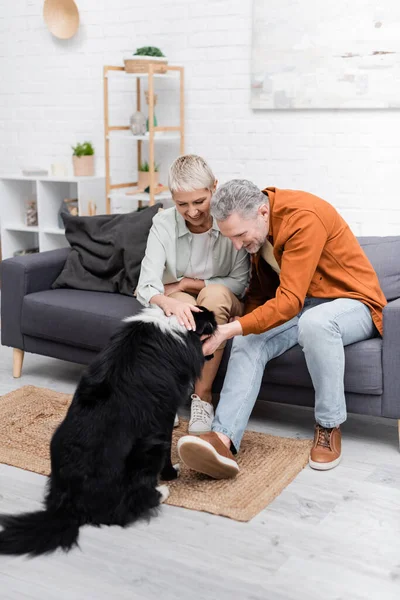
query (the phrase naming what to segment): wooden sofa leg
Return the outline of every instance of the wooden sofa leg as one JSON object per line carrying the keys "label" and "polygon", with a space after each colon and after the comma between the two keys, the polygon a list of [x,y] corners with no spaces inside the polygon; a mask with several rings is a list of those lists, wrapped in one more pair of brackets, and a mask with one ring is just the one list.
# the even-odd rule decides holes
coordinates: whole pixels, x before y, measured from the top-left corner
{"label": "wooden sofa leg", "polygon": [[18,379],[21,375],[24,356],[24,352],[25,351],[15,348],[13,350],[13,377]]}

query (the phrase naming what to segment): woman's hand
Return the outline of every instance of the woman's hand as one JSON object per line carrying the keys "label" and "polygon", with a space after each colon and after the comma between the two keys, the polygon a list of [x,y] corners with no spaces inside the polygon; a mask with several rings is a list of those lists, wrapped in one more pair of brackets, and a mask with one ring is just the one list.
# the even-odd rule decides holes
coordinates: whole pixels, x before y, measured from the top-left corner
{"label": "woman's hand", "polygon": [[166,296],[170,296],[171,294],[184,291],[182,282],[183,280],[180,281],[164,285],[164,295]]}
{"label": "woman's hand", "polygon": [[[200,309],[194,305],[188,304],[185,303],[167,296],[164,296],[163,300],[159,305],[162,309],[166,316],[170,316],[175,315],[179,323],[180,324],[185,326],[189,330],[195,331],[196,327],[195,322],[193,315],[193,312],[200,312]],[[168,285],[174,285],[173,283]]]}
{"label": "woman's hand", "polygon": [[191,295],[197,296],[200,291],[206,286],[204,280],[188,278],[184,277],[180,281],[169,284],[164,284],[164,295],[169,296],[177,292],[185,292]]}

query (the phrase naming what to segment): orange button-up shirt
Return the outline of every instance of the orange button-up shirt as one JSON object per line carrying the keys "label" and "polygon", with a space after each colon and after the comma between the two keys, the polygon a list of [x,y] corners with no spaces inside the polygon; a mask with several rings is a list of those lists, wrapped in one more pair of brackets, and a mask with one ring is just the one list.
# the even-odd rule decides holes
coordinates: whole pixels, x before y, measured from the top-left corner
{"label": "orange button-up shirt", "polygon": [[251,280],[246,300],[245,314],[240,320],[244,335],[253,333],[258,334],[278,326],[296,316],[302,308],[306,297],[325,298],[351,298],[361,301],[369,307],[374,322],[379,332],[383,334],[382,311],[387,302],[379,284],[378,277],[356,238],[347,224],[332,205],[312,194],[300,191],[267,188],[262,192],[268,195],[270,206],[270,221],[269,238],[273,245],[274,256],[280,268],[279,277],[263,259],[260,252],[253,256]]}

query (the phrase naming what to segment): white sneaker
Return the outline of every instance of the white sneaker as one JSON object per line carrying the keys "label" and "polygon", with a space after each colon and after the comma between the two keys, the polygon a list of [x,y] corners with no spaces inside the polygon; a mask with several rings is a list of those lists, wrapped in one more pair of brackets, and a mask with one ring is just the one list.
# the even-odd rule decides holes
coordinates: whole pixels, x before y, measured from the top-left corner
{"label": "white sneaker", "polygon": [[191,416],[188,430],[189,434],[199,435],[211,431],[211,427],[214,417],[214,410],[212,404],[202,401],[198,395],[192,393],[191,398],[192,401],[191,406]]}
{"label": "white sneaker", "polygon": [[174,424],[174,428],[179,426],[180,421],[179,420],[178,414],[175,415]]}

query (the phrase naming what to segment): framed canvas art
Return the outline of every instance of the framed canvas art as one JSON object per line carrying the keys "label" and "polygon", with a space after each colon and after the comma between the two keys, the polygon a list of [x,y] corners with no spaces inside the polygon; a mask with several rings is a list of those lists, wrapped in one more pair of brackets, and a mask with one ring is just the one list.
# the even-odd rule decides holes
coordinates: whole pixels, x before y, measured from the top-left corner
{"label": "framed canvas art", "polygon": [[327,109],[400,108],[400,1],[390,0],[287,0],[253,0],[252,72],[251,77],[251,104],[253,109]]}

